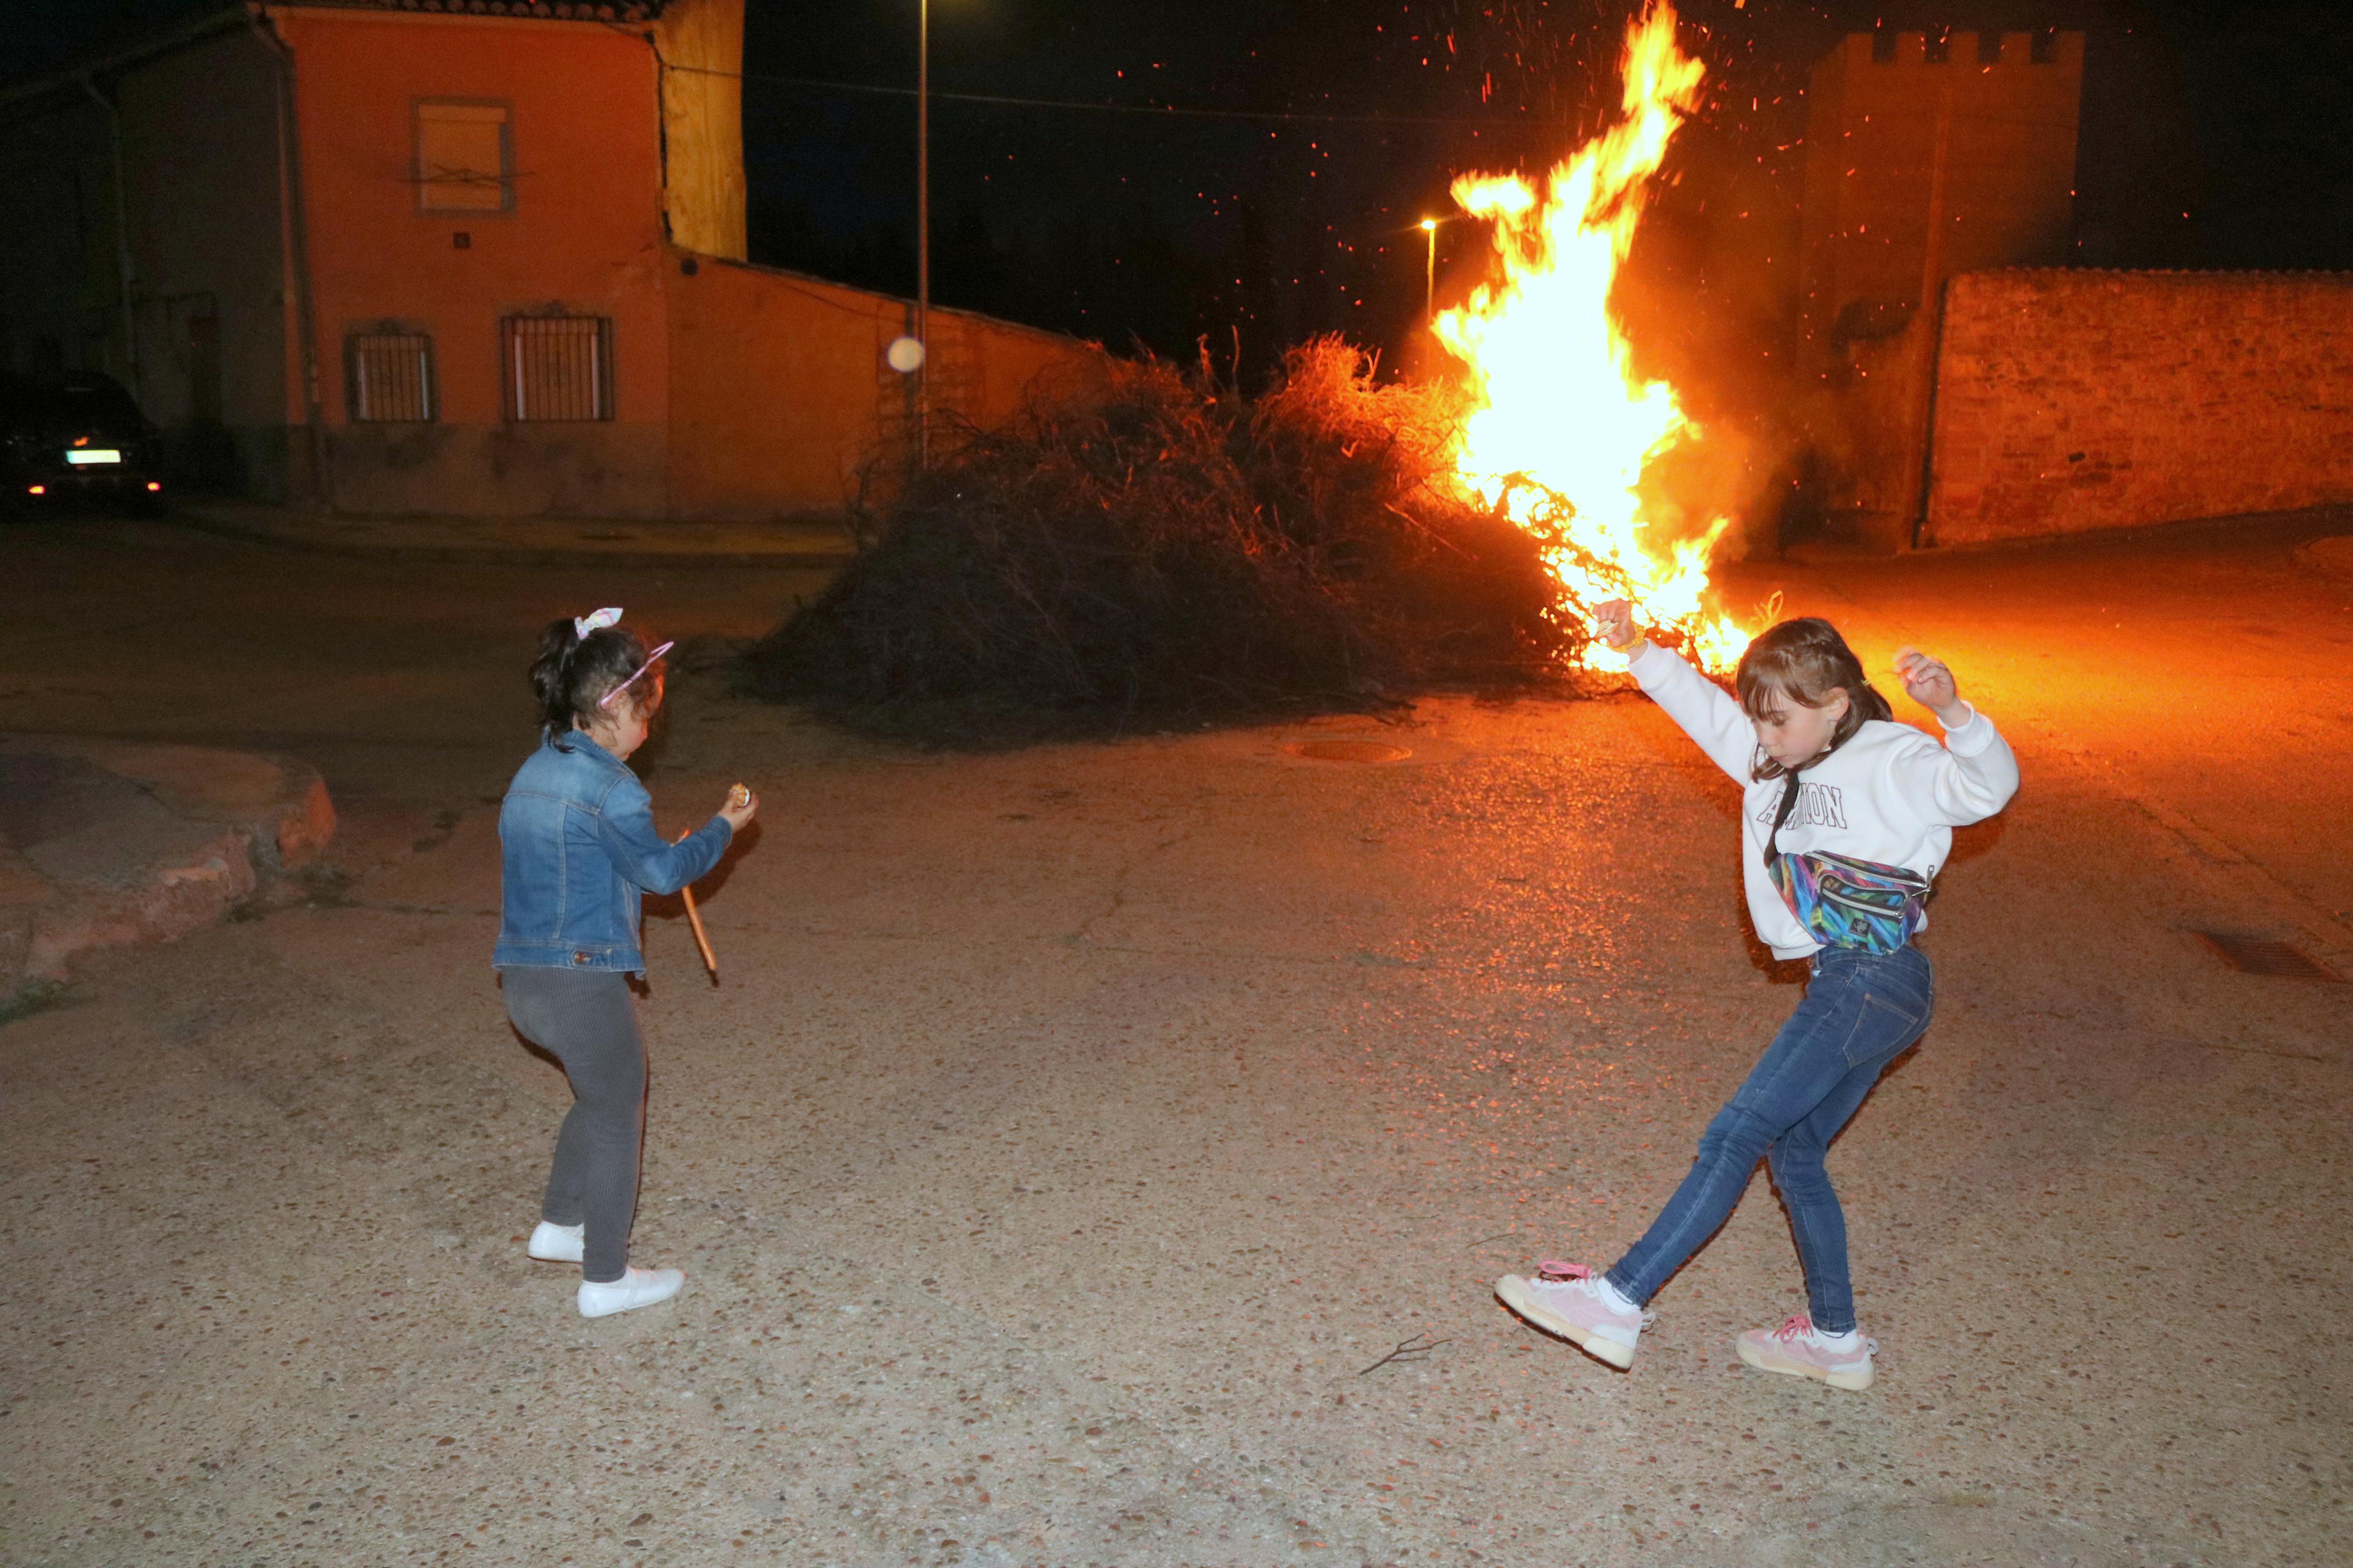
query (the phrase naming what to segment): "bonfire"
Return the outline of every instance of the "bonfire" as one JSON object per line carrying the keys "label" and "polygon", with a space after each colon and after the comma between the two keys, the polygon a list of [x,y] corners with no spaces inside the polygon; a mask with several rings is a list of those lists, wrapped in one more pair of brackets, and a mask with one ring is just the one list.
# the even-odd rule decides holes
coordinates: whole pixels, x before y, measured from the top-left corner
{"label": "bonfire", "polygon": [[[1451,457],[1462,484],[1536,539],[1559,590],[1556,614],[1581,617],[1588,605],[1619,595],[1636,601],[1648,623],[1690,647],[1709,668],[1729,668],[1749,639],[1729,618],[1705,606],[1708,559],[1730,523],[1718,515],[1696,536],[1672,540],[1646,511],[1639,489],[1646,467],[1702,433],[1684,413],[1672,386],[1635,374],[1630,348],[1609,307],[1609,293],[1631,246],[1651,184],[1680,124],[1696,108],[1704,68],[1675,47],[1675,13],[1662,0],[1628,27],[1622,71],[1624,119],[1553,168],[1541,189],[1516,176],[1466,174],[1453,183],[1451,195],[1466,216],[1492,225],[1494,272],[1461,307],[1440,312],[1431,329],[1461,366],[1471,409]],[[1583,644],[1578,658],[1599,665],[1601,650]]]}
{"label": "bonfire", "polygon": [[1673,13],[1661,3],[1629,29],[1624,121],[1555,168],[1541,191],[1512,176],[1465,175],[1453,187],[1463,212],[1493,225],[1494,275],[1432,327],[1463,368],[1460,380],[1382,384],[1368,356],[1334,339],[1292,350],[1272,386],[1253,398],[1210,370],[1106,356],[1082,394],[1037,398],[1003,429],[939,429],[931,466],[899,490],[873,547],[751,656],[754,687],[861,728],[937,741],[985,743],[1284,712],[1392,705],[1408,692],[1557,683],[1610,665],[1590,638],[1590,606],[1611,596],[1635,599],[1651,627],[1719,671],[1738,658],[1746,635],[1704,605],[1707,560],[1727,522],[1674,540],[1638,494],[1645,468],[1699,435],[1668,384],[1637,377],[1608,299],[1670,138],[1695,104],[1702,67],[1675,50]]}

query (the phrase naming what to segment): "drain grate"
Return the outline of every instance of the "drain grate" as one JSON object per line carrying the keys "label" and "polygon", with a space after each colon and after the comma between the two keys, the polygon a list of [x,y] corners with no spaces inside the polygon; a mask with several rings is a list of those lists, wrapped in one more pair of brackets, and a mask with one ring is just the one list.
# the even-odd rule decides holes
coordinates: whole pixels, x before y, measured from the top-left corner
{"label": "drain grate", "polygon": [[2341,983],[2341,976],[2299,949],[2284,942],[2237,933],[2199,931],[2193,934],[2235,968],[2246,973],[2268,976]]}
{"label": "drain grate", "polygon": [[1283,748],[1292,755],[1314,760],[1365,763],[1383,763],[1402,761],[1412,755],[1409,749],[1379,742],[1365,740],[1332,739],[1293,743]]}

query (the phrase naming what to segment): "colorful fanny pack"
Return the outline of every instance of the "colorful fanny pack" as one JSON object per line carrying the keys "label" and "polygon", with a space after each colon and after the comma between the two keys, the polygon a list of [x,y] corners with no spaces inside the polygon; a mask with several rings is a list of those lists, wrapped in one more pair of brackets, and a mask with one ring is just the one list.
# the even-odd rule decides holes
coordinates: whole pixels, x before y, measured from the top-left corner
{"label": "colorful fanny pack", "polygon": [[1820,852],[1781,855],[1776,841],[1799,795],[1800,780],[1795,770],[1788,773],[1786,786],[1766,842],[1764,868],[1800,925],[1823,944],[1887,954],[1905,945],[1925,923],[1926,904],[1934,892],[1931,880],[1905,868]]}
{"label": "colorful fanny pack", "polygon": [[1823,853],[1801,853],[1777,856],[1766,868],[1784,901],[1800,923],[1816,940],[1827,945],[1864,950],[1875,953],[1892,952],[1905,944],[1925,922],[1925,908],[1934,886],[1925,878],[1904,868]]}

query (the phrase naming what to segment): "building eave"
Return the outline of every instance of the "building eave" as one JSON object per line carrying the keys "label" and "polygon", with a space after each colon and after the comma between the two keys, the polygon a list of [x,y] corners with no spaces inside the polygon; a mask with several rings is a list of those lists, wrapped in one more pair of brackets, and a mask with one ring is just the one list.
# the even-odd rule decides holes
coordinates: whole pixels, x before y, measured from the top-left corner
{"label": "building eave", "polygon": [[463,20],[575,22],[604,26],[657,21],[670,0],[225,0],[216,9],[157,31],[135,42],[10,85],[0,86],[0,112],[58,95],[81,96],[81,82],[110,78],[231,30],[245,31],[251,18],[275,12],[332,12],[391,14]]}
{"label": "building eave", "polygon": [[0,108],[11,107],[63,90],[79,94],[81,83],[94,79],[109,78],[230,30],[243,31],[248,26],[246,5],[234,0],[216,10],[158,31],[132,44],[0,89]]}

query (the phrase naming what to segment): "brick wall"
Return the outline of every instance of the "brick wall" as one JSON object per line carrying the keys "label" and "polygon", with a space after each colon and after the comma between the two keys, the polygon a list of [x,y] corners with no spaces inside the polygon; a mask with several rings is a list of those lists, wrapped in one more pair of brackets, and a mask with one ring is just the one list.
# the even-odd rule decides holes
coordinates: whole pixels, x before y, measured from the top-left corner
{"label": "brick wall", "polygon": [[1936,380],[1926,542],[1947,545],[2353,501],[2353,274],[2146,273],[2021,269],[1966,274],[1948,283]]}

